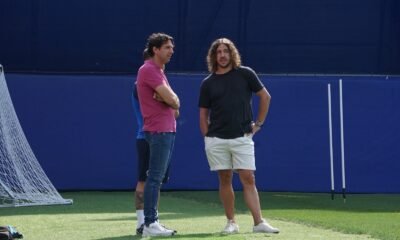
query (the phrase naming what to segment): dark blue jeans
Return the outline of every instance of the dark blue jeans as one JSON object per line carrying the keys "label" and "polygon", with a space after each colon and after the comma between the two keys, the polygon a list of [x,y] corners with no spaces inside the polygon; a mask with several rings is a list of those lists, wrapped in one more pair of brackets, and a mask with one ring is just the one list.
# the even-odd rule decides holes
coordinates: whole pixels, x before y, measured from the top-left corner
{"label": "dark blue jeans", "polygon": [[170,162],[172,152],[174,144],[175,138],[175,133],[170,132],[162,133],[155,133],[145,132],[145,137],[148,143],[149,143],[150,151],[149,168],[144,190],[144,208],[145,222],[146,226],[158,220],[158,211],[157,211],[159,192],[160,188]]}

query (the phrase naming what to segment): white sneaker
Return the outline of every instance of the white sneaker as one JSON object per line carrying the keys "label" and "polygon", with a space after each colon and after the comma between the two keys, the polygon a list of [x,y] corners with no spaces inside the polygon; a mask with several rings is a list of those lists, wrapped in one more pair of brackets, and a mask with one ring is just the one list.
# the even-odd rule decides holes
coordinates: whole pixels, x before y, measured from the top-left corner
{"label": "white sneaker", "polygon": [[174,235],[174,231],[172,230],[167,229],[161,225],[157,220],[156,222],[152,223],[147,227],[148,226],[144,226],[142,237],[162,236],[170,236]]}
{"label": "white sneaker", "polygon": [[271,225],[267,223],[265,219],[262,219],[262,222],[257,225],[253,227],[253,232],[258,233],[256,232],[273,233],[279,233],[279,229],[277,228],[272,227]]}
{"label": "white sneaker", "polygon": [[237,224],[232,220],[228,220],[226,225],[223,231],[223,233],[228,234],[237,233],[239,232],[239,228],[238,224]]}

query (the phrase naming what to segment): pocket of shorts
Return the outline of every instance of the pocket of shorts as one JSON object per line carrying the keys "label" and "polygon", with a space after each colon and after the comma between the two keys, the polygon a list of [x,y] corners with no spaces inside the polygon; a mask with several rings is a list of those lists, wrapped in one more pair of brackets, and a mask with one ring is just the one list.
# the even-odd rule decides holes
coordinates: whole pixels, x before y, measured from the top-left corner
{"label": "pocket of shorts", "polygon": [[254,135],[253,133],[247,133],[243,135],[245,136],[243,137],[247,138],[252,139]]}
{"label": "pocket of shorts", "polygon": [[205,136],[204,138],[205,146],[205,150],[206,150],[213,145],[213,140],[214,142],[215,137],[209,137]]}
{"label": "pocket of shorts", "polygon": [[253,145],[254,143],[253,138],[254,134],[247,134],[249,135],[244,135],[243,139],[242,137],[244,143],[248,144],[252,144]]}
{"label": "pocket of shorts", "polygon": [[206,149],[207,149],[209,145],[210,137],[205,136],[204,138],[205,148]]}

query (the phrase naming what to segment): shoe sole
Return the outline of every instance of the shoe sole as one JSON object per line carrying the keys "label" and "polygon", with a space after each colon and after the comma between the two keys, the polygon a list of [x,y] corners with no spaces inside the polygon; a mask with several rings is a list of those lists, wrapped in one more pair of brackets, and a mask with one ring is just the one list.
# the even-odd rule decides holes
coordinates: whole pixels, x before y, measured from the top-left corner
{"label": "shoe sole", "polygon": [[240,232],[238,231],[228,232],[222,231],[221,233],[226,235],[233,234],[237,234]]}
{"label": "shoe sole", "polygon": [[165,236],[171,236],[175,235],[175,233],[171,233],[165,234],[162,233],[158,234],[148,234],[144,233],[143,232],[142,237],[150,237]]}
{"label": "shoe sole", "polygon": [[268,233],[277,234],[280,232],[278,231],[253,231],[253,233]]}

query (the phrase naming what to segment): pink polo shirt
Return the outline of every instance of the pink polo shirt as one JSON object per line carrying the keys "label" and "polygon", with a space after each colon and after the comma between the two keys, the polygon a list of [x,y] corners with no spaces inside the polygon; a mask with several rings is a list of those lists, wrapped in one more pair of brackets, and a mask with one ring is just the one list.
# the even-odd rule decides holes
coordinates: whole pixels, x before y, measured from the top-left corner
{"label": "pink polo shirt", "polygon": [[175,110],[168,105],[164,103],[158,101],[153,98],[154,93],[156,88],[161,85],[165,85],[169,86],[169,83],[162,69],[161,69],[151,60],[146,60],[145,62],[139,69],[137,77],[137,87],[139,100],[144,122],[143,130],[153,132],[176,132]]}

